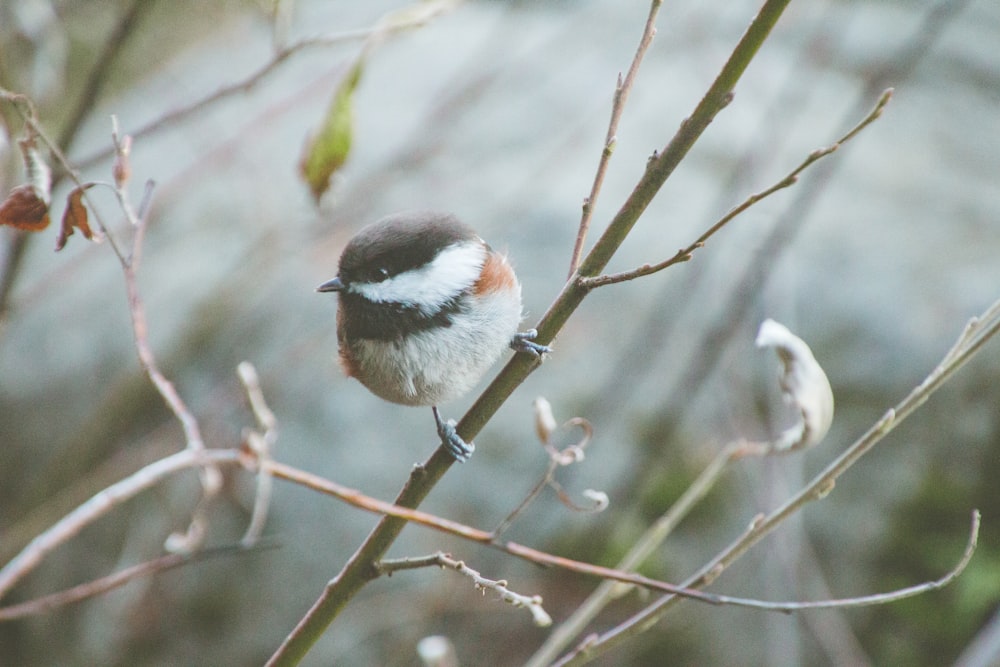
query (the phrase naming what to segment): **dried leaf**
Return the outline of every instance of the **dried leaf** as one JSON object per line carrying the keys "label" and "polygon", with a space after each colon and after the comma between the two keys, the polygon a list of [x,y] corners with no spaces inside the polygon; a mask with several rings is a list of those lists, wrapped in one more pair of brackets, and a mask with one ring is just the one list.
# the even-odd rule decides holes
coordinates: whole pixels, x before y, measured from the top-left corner
{"label": "dried leaf", "polygon": [[558,426],[553,414],[551,404],[543,397],[537,397],[533,403],[536,433],[540,441],[544,444],[548,444],[551,436]]}
{"label": "dried leaf", "polygon": [[85,190],[93,187],[94,183],[87,183],[72,190],[67,197],[67,205],[62,219],[60,233],[57,239],[56,250],[61,250],[65,245],[68,239],[74,232],[74,228],[78,228],[86,239],[92,240],[94,235],[88,221],[88,212],[82,200]]}
{"label": "dried leaf", "polygon": [[796,450],[814,445],[824,438],[832,423],[834,408],[834,399],[828,378],[806,343],[792,333],[783,325],[768,318],[762,323],[755,342],[758,347],[774,347],[783,366],[779,381],[786,402],[795,407],[800,414],[800,421],[787,429],[770,445],[770,450],[775,452]]}
{"label": "dried leaf", "polygon": [[51,171],[39,154],[33,135],[26,138],[20,139],[18,143],[24,162],[29,182],[14,188],[0,205],[0,225],[8,225],[20,229],[31,231],[42,231],[50,224],[49,209],[51,181]]}
{"label": "dried leaf", "polygon": [[128,135],[123,136],[119,141],[116,134],[116,146],[115,159],[112,166],[112,174],[117,187],[122,188],[129,180],[131,176],[131,170],[130,155],[132,143],[132,138]]}
{"label": "dried leaf", "polygon": [[309,141],[300,163],[300,170],[317,202],[329,187],[330,177],[345,163],[351,147],[353,131],[353,94],[360,79],[363,61],[359,59],[345,75],[335,92],[320,129]]}
{"label": "dried leaf", "polygon": [[30,184],[24,184],[13,189],[5,200],[0,205],[0,225],[8,225],[20,229],[31,231],[41,231],[49,225],[50,221],[48,204],[40,198],[34,186]]}
{"label": "dried leaf", "polygon": [[17,141],[24,161],[29,182],[36,196],[48,207],[51,201],[51,170],[38,151],[33,134],[27,138]]}

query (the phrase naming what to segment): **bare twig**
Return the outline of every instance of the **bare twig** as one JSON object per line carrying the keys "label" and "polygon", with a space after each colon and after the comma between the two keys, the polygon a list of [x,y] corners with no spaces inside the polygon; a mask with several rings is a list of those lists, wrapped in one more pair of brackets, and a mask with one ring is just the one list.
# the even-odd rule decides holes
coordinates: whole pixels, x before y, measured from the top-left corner
{"label": "bare twig", "polygon": [[[873,605],[893,601],[946,585],[963,570],[975,546],[978,533],[978,511],[974,516],[969,545],[960,563],[942,579],[889,593],[843,600],[808,602],[774,602],[707,593],[679,588],[672,584],[618,569],[605,567],[561,557],[513,542],[495,542],[491,533],[423,512],[380,501],[322,478],[277,462],[263,463],[271,468],[275,476],[333,496],[359,508],[392,516],[468,540],[484,544],[531,562],[618,582],[687,597],[714,605],[726,605],[787,613],[806,608]],[[380,561],[375,564],[372,576],[378,576],[395,570],[413,568],[436,564],[436,555],[414,559]],[[690,499],[684,503],[689,509],[707,490],[736,447],[725,449],[726,458],[721,456],[706,472],[704,483],[690,494]],[[660,532],[665,532],[680,520],[676,512],[662,522]],[[762,515],[752,523],[747,536],[759,529],[765,519]],[[723,570],[716,568],[712,572],[715,577]]]}
{"label": "bare twig", "polygon": [[656,273],[676,264],[685,262],[691,259],[694,252],[703,247],[710,238],[732,220],[760,201],[783,189],[790,187],[797,183],[800,175],[815,162],[835,152],[844,144],[881,116],[885,107],[891,99],[894,90],[888,88],[882,94],[869,114],[846,134],[834,143],[824,148],[814,150],[796,167],[784,177],[771,186],[762,191],[752,194],[740,204],[728,212],[688,246],[680,250],[672,257],[656,264],[646,264],[629,271],[592,277],[579,277],[579,281],[583,286],[591,289],[632,280]]}
{"label": "bare twig", "polygon": [[[132,327],[134,345],[142,368],[168,407],[181,424],[185,435],[187,450],[202,451],[205,447],[197,420],[177,391],[173,383],[164,376],[160,369],[148,340],[148,330],[144,303],[138,290],[137,271],[140,260],[152,191],[152,184],[148,183],[139,215],[131,205],[127,190],[127,179],[117,179],[113,186],[126,219],[133,229],[131,249],[127,257],[116,250],[123,272]],[[175,533],[167,539],[167,548],[172,551],[193,551],[200,543],[205,532],[207,503],[218,493],[222,483],[221,473],[216,467],[206,466],[199,470],[203,493],[192,515],[191,522],[185,534]],[[115,118],[113,125],[113,143],[120,158],[123,151],[123,144]]]}
{"label": "bare twig", "polygon": [[0,569],[0,600],[50,553],[76,535],[85,527],[112,509],[141,492],[159,483],[167,477],[183,470],[203,468],[209,466],[241,463],[241,453],[236,450],[200,450],[187,449],[149,464],[131,475],[102,490],[80,505],[45,531],[36,536],[20,553]]}
{"label": "bare twig", "polygon": [[[326,47],[353,41],[363,41],[370,38],[374,35],[403,30],[419,26],[428,20],[426,16],[421,15],[387,24],[378,24],[371,27],[306,38],[285,46],[279,47],[267,62],[242,79],[223,86],[202,98],[168,112],[142,126],[131,133],[134,139],[143,138],[181,122],[215,104],[235,95],[249,92],[299,52],[318,47]],[[88,168],[112,156],[114,149],[103,149],[81,159],[78,163],[81,169]]]}
{"label": "bare twig", "polygon": [[[657,519],[632,546],[624,558],[617,564],[616,569],[633,572],[658,548],[679,523],[702,498],[713,488],[739,449],[739,444],[732,443],[721,450],[671,507],[668,511]],[[632,587],[625,587],[620,583],[608,580],[601,583],[588,598],[575,609],[572,615],[555,628],[524,667],[544,667],[556,659],[560,651],[589,624],[608,603],[623,594]]]}
{"label": "bare twig", "polygon": [[610,119],[598,166],[589,196],[584,201],[578,232],[571,257],[568,275],[571,279],[578,267],[583,254],[583,250],[595,207],[617,139],[617,128],[642,60],[656,33],[655,24],[662,0],[653,0],[639,44],[628,71],[624,78],[619,73],[614,94]]}
{"label": "bare twig", "polygon": [[[80,186],[80,181],[61,151],[69,150],[85,120],[96,104],[100,93],[112,73],[114,63],[121,55],[130,37],[155,3],[149,0],[134,0],[121,15],[114,29],[105,40],[100,55],[90,69],[79,97],[69,109],[66,122],[59,133],[57,142],[46,139],[47,144],[66,169],[66,173]],[[0,324],[9,312],[9,300],[21,268],[26,251],[33,235],[22,233],[12,237],[7,261],[0,270]],[[14,105],[24,120],[41,133],[33,106],[30,115],[25,114],[23,109]],[[63,174],[56,174],[53,187],[61,180]]]}
{"label": "bare twig", "polygon": [[960,559],[947,573],[938,579],[884,593],[849,598],[815,601],[797,602],[766,603],[758,608],[792,612],[811,609],[846,608],[881,605],[899,601],[911,597],[940,589],[948,585],[962,573],[971,559],[977,546],[982,514],[977,510],[973,510],[971,517],[971,526],[966,546]]}
{"label": "bare twig", "polygon": [[205,549],[191,554],[167,554],[108,575],[53,594],[7,607],[0,608],[0,623],[49,612],[58,608],[109,592],[133,580],[157,574],[179,566],[211,558],[247,551],[243,545]]}
{"label": "bare twig", "polygon": [[[788,613],[810,609],[822,609],[872,606],[886,604],[940,589],[949,584],[962,573],[968,564],[977,546],[981,518],[978,510],[973,510],[972,515],[970,533],[964,550],[958,562],[944,576],[931,581],[885,593],[849,598],[804,602],[769,602],[757,601],[753,608]],[[586,663],[607,649],[609,635],[600,636],[592,635],[585,639],[569,654],[560,660],[550,663],[555,667],[562,667]],[[610,636],[619,637],[624,627],[633,628],[634,617],[618,628],[618,633]],[[731,600],[726,596],[719,596],[720,603],[727,604]],[[713,576],[717,575],[721,570],[714,568],[711,572]],[[653,621],[647,619],[647,628],[652,626]],[[750,535],[754,532],[756,526],[751,526]]]}
{"label": "bare twig", "polygon": [[[277,420],[264,399],[256,369],[247,361],[239,363],[238,372],[243,383],[252,409],[262,432],[255,430],[248,430],[246,434],[246,443],[258,461],[269,461],[271,457],[271,449],[277,438]],[[259,467],[257,474],[257,486],[251,519],[241,542],[244,546],[251,546],[259,540],[268,514],[273,484],[273,478],[267,465]]]}
{"label": "bare twig", "polygon": [[574,504],[555,479],[555,472],[560,467],[583,461],[585,448],[593,436],[593,427],[586,419],[575,417],[563,424],[563,428],[580,427],[584,433],[580,440],[559,450],[550,441],[551,434],[558,428],[552,415],[550,403],[542,397],[538,397],[534,403],[536,418],[536,429],[549,458],[546,470],[518,506],[504,518],[493,532],[494,539],[499,538],[513,522],[540,494],[547,487],[551,487],[566,506],[577,511],[592,511],[606,507],[606,496],[604,506],[582,507]]}
{"label": "bare twig", "polygon": [[540,595],[526,596],[508,589],[508,582],[504,580],[492,580],[484,577],[477,571],[467,566],[463,561],[457,560],[442,551],[428,556],[411,558],[381,560],[376,566],[380,573],[390,575],[395,571],[435,566],[451,569],[464,575],[472,580],[476,589],[485,592],[491,590],[499,594],[502,600],[518,608],[526,608],[531,612],[535,625],[545,627],[551,625],[552,619],[542,606],[542,599]]}

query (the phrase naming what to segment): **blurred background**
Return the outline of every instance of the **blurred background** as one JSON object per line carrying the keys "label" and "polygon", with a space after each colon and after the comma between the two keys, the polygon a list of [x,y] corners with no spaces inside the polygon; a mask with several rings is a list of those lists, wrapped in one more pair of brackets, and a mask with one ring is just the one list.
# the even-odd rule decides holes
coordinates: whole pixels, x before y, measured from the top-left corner
{"label": "blurred background", "polygon": [[[524,286],[527,325],[539,319],[565,279],[577,223],[602,148],[616,76],[628,68],[649,9],[646,1],[465,2],[412,30],[396,32],[369,53],[353,98],[355,123],[351,155],[318,206],[298,174],[299,157],[373,25],[403,1],[198,2],[23,0],[0,5],[0,86],[32,97],[42,122],[86,179],[110,180],[110,114],[134,135],[132,196],[139,201],[145,179],[157,182],[139,279],[157,360],[199,419],[209,447],[233,447],[253,422],[234,370],[242,359],[255,363],[280,426],[276,458],[383,499],[393,498],[413,466],[436,447],[430,412],[384,403],[341,375],[335,360],[335,300],[313,288],[336,273],[338,252],[361,225],[403,208],[452,210],[512,256]],[[671,256],[746,196],[779,180],[812,150],[830,144],[865,115],[886,86],[896,93],[883,118],[788,189],[738,217],[687,264],[591,295],[557,339],[556,352],[515,394],[481,434],[471,463],[451,470],[422,509],[490,530],[525,496],[547,464],[533,432],[531,401],[544,394],[560,419],[586,417],[596,430],[585,461],[559,475],[575,498],[587,487],[608,492],[611,507],[600,515],[572,513],[547,492],[512,526],[510,540],[611,566],[729,440],[766,437],[784,426],[773,355],[752,347],[759,321],[773,316],[808,342],[831,380],[838,408],[828,439],[806,454],[737,463],[642,570],[651,576],[680,581],[736,537],[756,514],[778,506],[926,376],[970,319],[1000,296],[1000,4],[988,2],[825,1],[791,4],[723,110],[658,196],[609,268],[620,270]],[[998,656],[978,648],[1000,636],[1000,342],[992,341],[973,362],[846,476],[826,499],[809,507],[718,579],[713,591],[772,600],[819,599],[885,591],[939,577],[960,557],[973,507],[984,512],[979,549],[965,574],[947,589],[888,606],[784,615],[683,603],[642,637],[600,658],[596,664],[996,664]],[[0,452],[0,554],[4,562],[63,514],[108,484],[184,446],[182,431],[140,369],[133,346],[121,270],[109,247],[75,237],[56,255],[55,225],[35,235],[0,229]],[[375,517],[287,483],[277,484],[267,534],[278,547],[182,567],[86,602],[0,627],[0,663],[15,665],[251,665],[268,657],[374,525]],[[418,639],[434,633],[451,637],[463,664],[520,665],[549,632],[453,573],[405,571],[369,585],[326,633],[304,664],[415,665]],[[667,3],[621,123],[614,158],[594,219],[595,237],[703,94],[759,6],[757,1]],[[200,487],[188,473],[116,509],[51,556],[3,604],[31,599],[154,557],[170,532],[185,527]],[[522,593],[540,594],[558,624],[592,591],[596,581],[535,566],[412,526],[391,550],[392,557],[446,551]],[[209,545],[238,541],[249,515],[254,480],[234,472],[211,512]],[[16,142],[23,124],[6,104],[0,147],[0,184],[5,195],[25,178]],[[602,632],[650,601],[635,593],[613,604],[589,629]],[[103,217],[123,239],[128,237],[108,191],[94,190]],[[141,129],[234,84],[237,90],[145,133]],[[279,49],[316,36],[337,37],[275,59]],[[56,221],[68,189],[64,182],[53,194]],[[443,407],[457,419],[475,396]]]}

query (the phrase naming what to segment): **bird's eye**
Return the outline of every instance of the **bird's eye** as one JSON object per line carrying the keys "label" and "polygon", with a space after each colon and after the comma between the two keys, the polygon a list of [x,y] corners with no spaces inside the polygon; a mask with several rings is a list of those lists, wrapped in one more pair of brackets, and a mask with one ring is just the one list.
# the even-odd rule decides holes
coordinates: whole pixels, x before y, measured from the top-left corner
{"label": "bird's eye", "polygon": [[371,272],[371,282],[377,283],[382,282],[389,278],[390,274],[388,270],[384,267],[380,267]]}

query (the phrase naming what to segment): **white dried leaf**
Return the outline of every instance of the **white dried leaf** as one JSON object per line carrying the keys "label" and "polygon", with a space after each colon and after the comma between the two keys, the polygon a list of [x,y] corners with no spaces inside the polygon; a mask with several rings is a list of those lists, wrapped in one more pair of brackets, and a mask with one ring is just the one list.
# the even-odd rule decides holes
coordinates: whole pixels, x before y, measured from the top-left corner
{"label": "white dried leaf", "polygon": [[831,426],[834,409],[834,399],[828,378],[807,344],[788,330],[785,326],[768,318],[761,324],[755,343],[759,347],[769,347],[774,348],[783,366],[779,381],[785,401],[798,411],[800,418],[798,422],[781,433],[770,446],[771,451],[789,451],[805,448],[814,445],[823,439]]}
{"label": "white dried leaf", "polygon": [[543,444],[548,444],[552,434],[558,427],[549,401],[543,397],[537,397],[533,403],[536,433]]}

